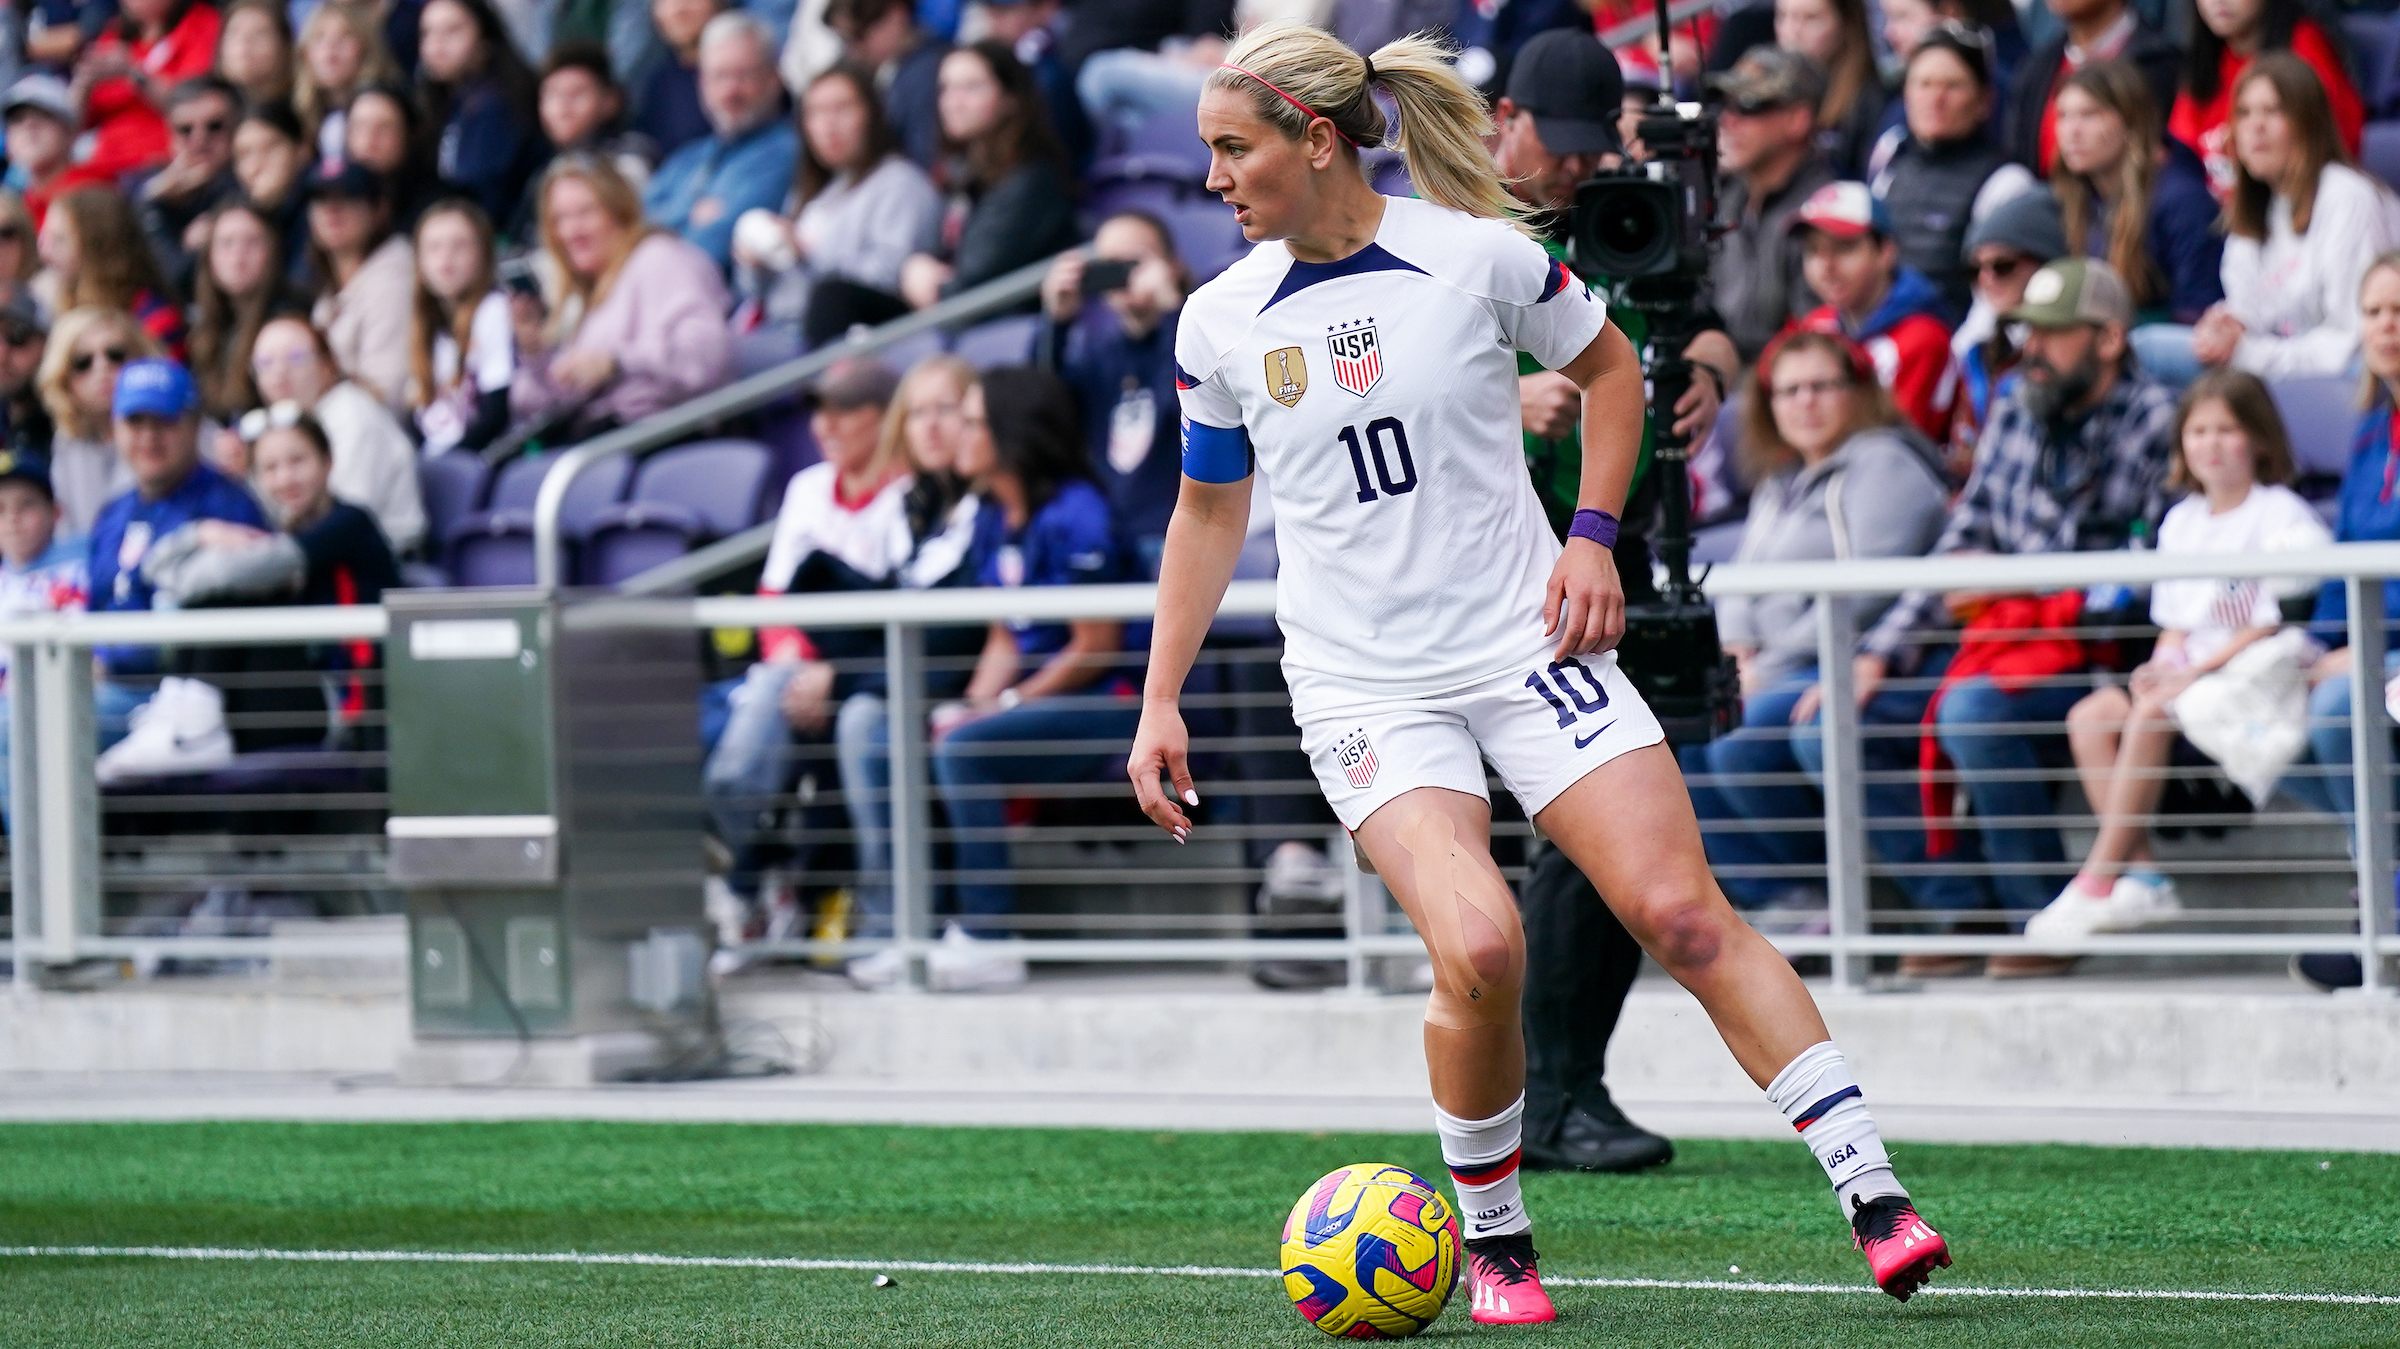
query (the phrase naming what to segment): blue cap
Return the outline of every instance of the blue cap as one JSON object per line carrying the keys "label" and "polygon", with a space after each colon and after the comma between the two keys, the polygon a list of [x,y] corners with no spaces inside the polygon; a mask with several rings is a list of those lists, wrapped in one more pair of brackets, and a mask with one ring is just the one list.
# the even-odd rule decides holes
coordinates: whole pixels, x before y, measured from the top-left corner
{"label": "blue cap", "polygon": [[113,413],[118,419],[144,415],[178,420],[197,406],[197,392],[192,378],[182,365],[164,358],[143,358],[128,363],[119,373],[114,390]]}
{"label": "blue cap", "polygon": [[56,500],[49,465],[44,457],[31,453],[0,449],[0,483],[11,481],[25,482],[37,488],[44,496]]}

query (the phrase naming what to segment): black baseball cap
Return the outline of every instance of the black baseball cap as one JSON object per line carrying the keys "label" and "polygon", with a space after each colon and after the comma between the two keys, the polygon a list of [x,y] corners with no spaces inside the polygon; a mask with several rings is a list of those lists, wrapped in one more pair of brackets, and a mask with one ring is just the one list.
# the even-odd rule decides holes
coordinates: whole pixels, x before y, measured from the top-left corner
{"label": "black baseball cap", "polygon": [[0,483],[15,481],[27,483],[41,492],[43,496],[55,501],[51,472],[48,461],[39,455],[0,448]]}
{"label": "black baseball cap", "polygon": [[343,161],[326,161],[311,170],[303,182],[304,199],[312,202],[320,200],[349,200],[379,202],[388,200],[389,189],[382,175],[358,163]]}
{"label": "black baseball cap", "polygon": [[1512,102],[1532,115],[1543,146],[1554,155],[1624,152],[1616,123],[1623,110],[1623,78],[1615,56],[1588,30],[1569,28],[1547,30],[1526,41],[1514,58],[1504,93]]}

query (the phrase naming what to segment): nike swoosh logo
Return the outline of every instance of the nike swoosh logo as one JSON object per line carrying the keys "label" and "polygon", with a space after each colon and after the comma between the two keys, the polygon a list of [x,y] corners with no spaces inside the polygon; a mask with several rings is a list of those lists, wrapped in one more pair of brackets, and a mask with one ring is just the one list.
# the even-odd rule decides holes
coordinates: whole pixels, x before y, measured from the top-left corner
{"label": "nike swoosh logo", "polygon": [[1610,722],[1595,730],[1588,736],[1577,737],[1574,741],[1575,748],[1580,749],[1587,746],[1615,724],[1614,718]]}

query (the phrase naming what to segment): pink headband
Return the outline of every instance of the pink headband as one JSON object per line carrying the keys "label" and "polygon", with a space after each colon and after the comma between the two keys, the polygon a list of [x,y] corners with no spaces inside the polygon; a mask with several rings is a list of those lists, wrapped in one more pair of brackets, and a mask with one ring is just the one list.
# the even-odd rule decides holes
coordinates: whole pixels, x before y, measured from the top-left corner
{"label": "pink headband", "polygon": [[1359,148],[1357,143],[1328,118],[1301,102],[1272,83],[1244,68],[1225,62],[1220,68],[1233,70],[1261,84],[1311,120],[1327,120],[1341,138],[1355,149]]}

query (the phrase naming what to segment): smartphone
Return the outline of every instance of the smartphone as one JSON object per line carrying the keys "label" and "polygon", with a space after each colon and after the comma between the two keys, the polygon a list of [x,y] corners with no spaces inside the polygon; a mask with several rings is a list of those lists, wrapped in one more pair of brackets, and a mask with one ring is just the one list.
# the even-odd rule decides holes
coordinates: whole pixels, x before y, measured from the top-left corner
{"label": "smartphone", "polygon": [[1084,295],[1099,295],[1125,289],[1136,264],[1130,261],[1094,260],[1085,265],[1080,288]]}
{"label": "smartphone", "polygon": [[540,283],[529,256],[520,255],[501,259],[495,269],[495,277],[508,292],[527,296],[537,300],[543,299]]}

